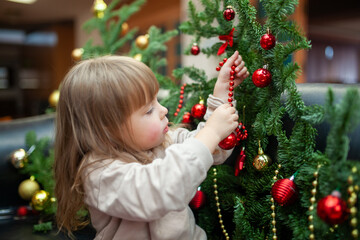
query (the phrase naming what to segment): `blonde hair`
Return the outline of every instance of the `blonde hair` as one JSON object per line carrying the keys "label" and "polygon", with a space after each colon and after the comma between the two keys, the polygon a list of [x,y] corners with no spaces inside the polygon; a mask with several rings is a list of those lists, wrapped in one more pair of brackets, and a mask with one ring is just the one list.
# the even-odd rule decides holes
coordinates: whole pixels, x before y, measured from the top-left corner
{"label": "blonde hair", "polygon": [[[84,198],[83,187],[81,179],[85,164],[84,162],[88,153],[94,153],[98,156],[105,156],[109,158],[121,157],[125,161],[136,161],[147,164],[148,159],[133,147],[133,141],[130,137],[128,119],[133,112],[156,97],[159,87],[158,83],[152,71],[144,64],[129,57],[113,56],[105,56],[79,62],[66,75],[60,87],[60,97],[57,107],[54,174],[56,183],[55,190],[58,205],[56,217],[59,228],[68,232],[68,236],[73,236],[71,232],[87,224],[87,220],[78,217],[77,212],[85,207],[83,202]],[[127,153],[128,159],[124,158]]]}

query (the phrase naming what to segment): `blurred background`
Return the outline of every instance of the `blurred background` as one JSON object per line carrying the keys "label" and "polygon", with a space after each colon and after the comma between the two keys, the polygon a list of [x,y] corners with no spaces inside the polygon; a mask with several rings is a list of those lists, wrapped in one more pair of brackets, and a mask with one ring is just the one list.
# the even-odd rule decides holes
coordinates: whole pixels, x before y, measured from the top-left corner
{"label": "blurred background", "polygon": [[[90,37],[100,41],[95,32],[89,35],[82,29],[82,25],[93,16],[92,7],[94,2],[90,0],[28,0],[24,3],[6,0],[0,0],[0,121],[43,114],[49,106],[49,97],[54,90],[58,89],[60,83],[68,70],[75,62],[71,56],[73,49],[82,47]],[[302,75],[298,78],[297,83],[309,82],[344,83],[350,84],[359,83],[360,67],[360,1],[356,0],[331,1],[319,0],[314,1],[306,0],[299,0],[299,4],[293,17],[313,45],[311,50],[297,52],[292,58],[302,67]],[[145,34],[152,24],[164,30],[177,29],[179,25],[186,17],[188,0],[148,0],[141,9],[128,20],[129,27],[139,27],[138,35]],[[198,55],[205,60],[200,62],[198,57],[182,55],[182,51],[190,40],[181,34],[167,43],[168,48],[167,57],[168,65],[164,73],[170,75],[173,69],[184,65],[201,64],[208,70],[210,74],[214,74],[214,65],[206,60],[205,56]],[[259,9],[259,18],[261,22],[261,7],[258,0],[252,0],[251,3]],[[133,0],[123,0],[120,4],[128,4]],[[108,5],[111,0],[104,0]]]}

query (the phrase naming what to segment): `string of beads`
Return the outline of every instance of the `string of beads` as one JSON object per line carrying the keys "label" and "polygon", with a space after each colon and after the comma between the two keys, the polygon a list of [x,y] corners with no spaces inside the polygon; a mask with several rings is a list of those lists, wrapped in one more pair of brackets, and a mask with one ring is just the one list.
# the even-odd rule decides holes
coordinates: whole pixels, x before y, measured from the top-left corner
{"label": "string of beads", "polygon": [[[271,212],[272,221],[271,223],[273,227],[272,229],[273,235],[273,240],[276,240],[277,238],[276,231],[277,233],[276,224],[276,220],[275,205],[275,201],[273,197],[271,197],[271,206],[272,214]],[[275,170],[275,176],[273,177],[274,183],[273,181],[272,186],[277,180],[278,179],[277,176],[279,173],[279,169],[281,168],[281,164],[279,164],[278,167],[279,168]]]}
{"label": "string of beads", "polygon": [[177,116],[181,109],[183,105],[184,91],[187,84],[185,83],[181,86],[180,91],[180,97],[178,105],[178,107],[175,112],[174,115],[175,116]]}
{"label": "string of beads", "polygon": [[[235,71],[236,67],[237,66],[233,65],[231,66],[230,77],[229,86],[228,101],[231,106],[233,106],[234,88]],[[239,122],[239,126],[235,129],[236,131],[237,141],[246,140],[248,136],[248,132],[242,122]],[[217,67],[216,68],[217,71],[220,71],[222,66],[226,63],[227,59],[228,58],[224,58],[222,62],[219,62],[219,66]],[[246,111],[245,110],[245,105],[243,109],[243,111]],[[245,117],[245,113],[243,112],[243,117],[244,115]]]}
{"label": "string of beads", "polygon": [[321,165],[318,165],[316,170],[313,175],[315,179],[314,180],[312,183],[313,187],[312,191],[311,189],[311,193],[312,197],[310,199],[310,205],[309,210],[310,214],[308,218],[309,223],[309,227],[308,227],[311,233],[310,232],[309,238],[310,240],[314,240],[315,239],[314,230],[313,220],[314,218],[313,213],[314,215],[314,205],[316,202],[316,197],[318,181],[318,174],[319,170],[321,167]]}
{"label": "string of beads", "polygon": [[215,167],[213,170],[214,180],[213,178],[214,186],[213,184],[214,190],[215,198],[217,209],[218,215],[220,226],[226,239],[227,240],[231,239],[230,238],[228,233],[227,232],[223,223],[221,211],[220,206],[218,194],[217,185],[217,180],[216,175],[217,177],[217,171]]}
{"label": "string of beads", "polygon": [[350,208],[350,226],[352,227],[352,231],[351,234],[353,238],[354,239],[358,239],[359,235],[358,229],[357,228],[358,220],[356,216],[357,212],[356,204],[357,202],[357,192],[359,191],[359,187],[358,185],[354,185],[353,180],[353,174],[354,176],[357,172],[357,168],[355,165],[352,169],[352,174],[348,177],[347,181],[349,185],[347,191],[349,195],[348,202],[348,204]]}

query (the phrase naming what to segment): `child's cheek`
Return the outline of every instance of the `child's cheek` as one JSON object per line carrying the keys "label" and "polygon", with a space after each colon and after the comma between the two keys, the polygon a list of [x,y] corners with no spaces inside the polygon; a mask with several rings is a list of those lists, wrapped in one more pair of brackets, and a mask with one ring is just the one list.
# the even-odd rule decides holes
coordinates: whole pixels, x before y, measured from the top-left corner
{"label": "child's cheek", "polygon": [[160,125],[156,124],[152,124],[152,126],[151,124],[148,130],[148,134],[147,134],[149,142],[150,141],[154,141],[158,139],[160,134],[161,134],[161,129]]}

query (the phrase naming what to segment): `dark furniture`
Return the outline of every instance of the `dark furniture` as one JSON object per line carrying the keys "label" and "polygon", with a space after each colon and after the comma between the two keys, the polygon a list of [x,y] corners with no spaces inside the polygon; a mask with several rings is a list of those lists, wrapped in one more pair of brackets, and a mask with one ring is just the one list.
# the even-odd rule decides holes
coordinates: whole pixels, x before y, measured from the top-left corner
{"label": "dark furniture", "polygon": [[[28,131],[33,130],[37,133],[38,138],[47,136],[53,139],[54,135],[54,115],[46,115],[42,116],[32,117],[0,123],[0,186],[1,192],[0,209],[8,209],[11,207],[15,208],[21,205],[28,204],[20,198],[17,192],[18,187],[21,181],[28,177],[20,174],[8,161],[7,156],[14,150],[25,147],[25,136]],[[67,239],[63,234],[55,235],[56,231],[46,234],[42,234],[32,233],[32,227],[36,219],[18,220],[14,219],[14,213],[4,214],[0,214],[0,239],[15,240],[25,239],[30,240],[55,239]],[[298,84],[298,89],[302,96],[306,105],[319,104],[323,105],[329,86],[333,89],[336,101],[340,100],[348,87],[355,87],[360,90],[360,85],[328,84]],[[360,127],[360,125],[350,135],[351,142],[348,157],[349,159],[360,160]],[[326,122],[315,127],[318,129],[317,148],[322,151],[325,147],[327,134],[329,130],[329,126]],[[95,233],[93,229],[90,227],[77,233],[77,239],[92,239]],[[294,124],[285,119],[284,124],[290,126]]]}

